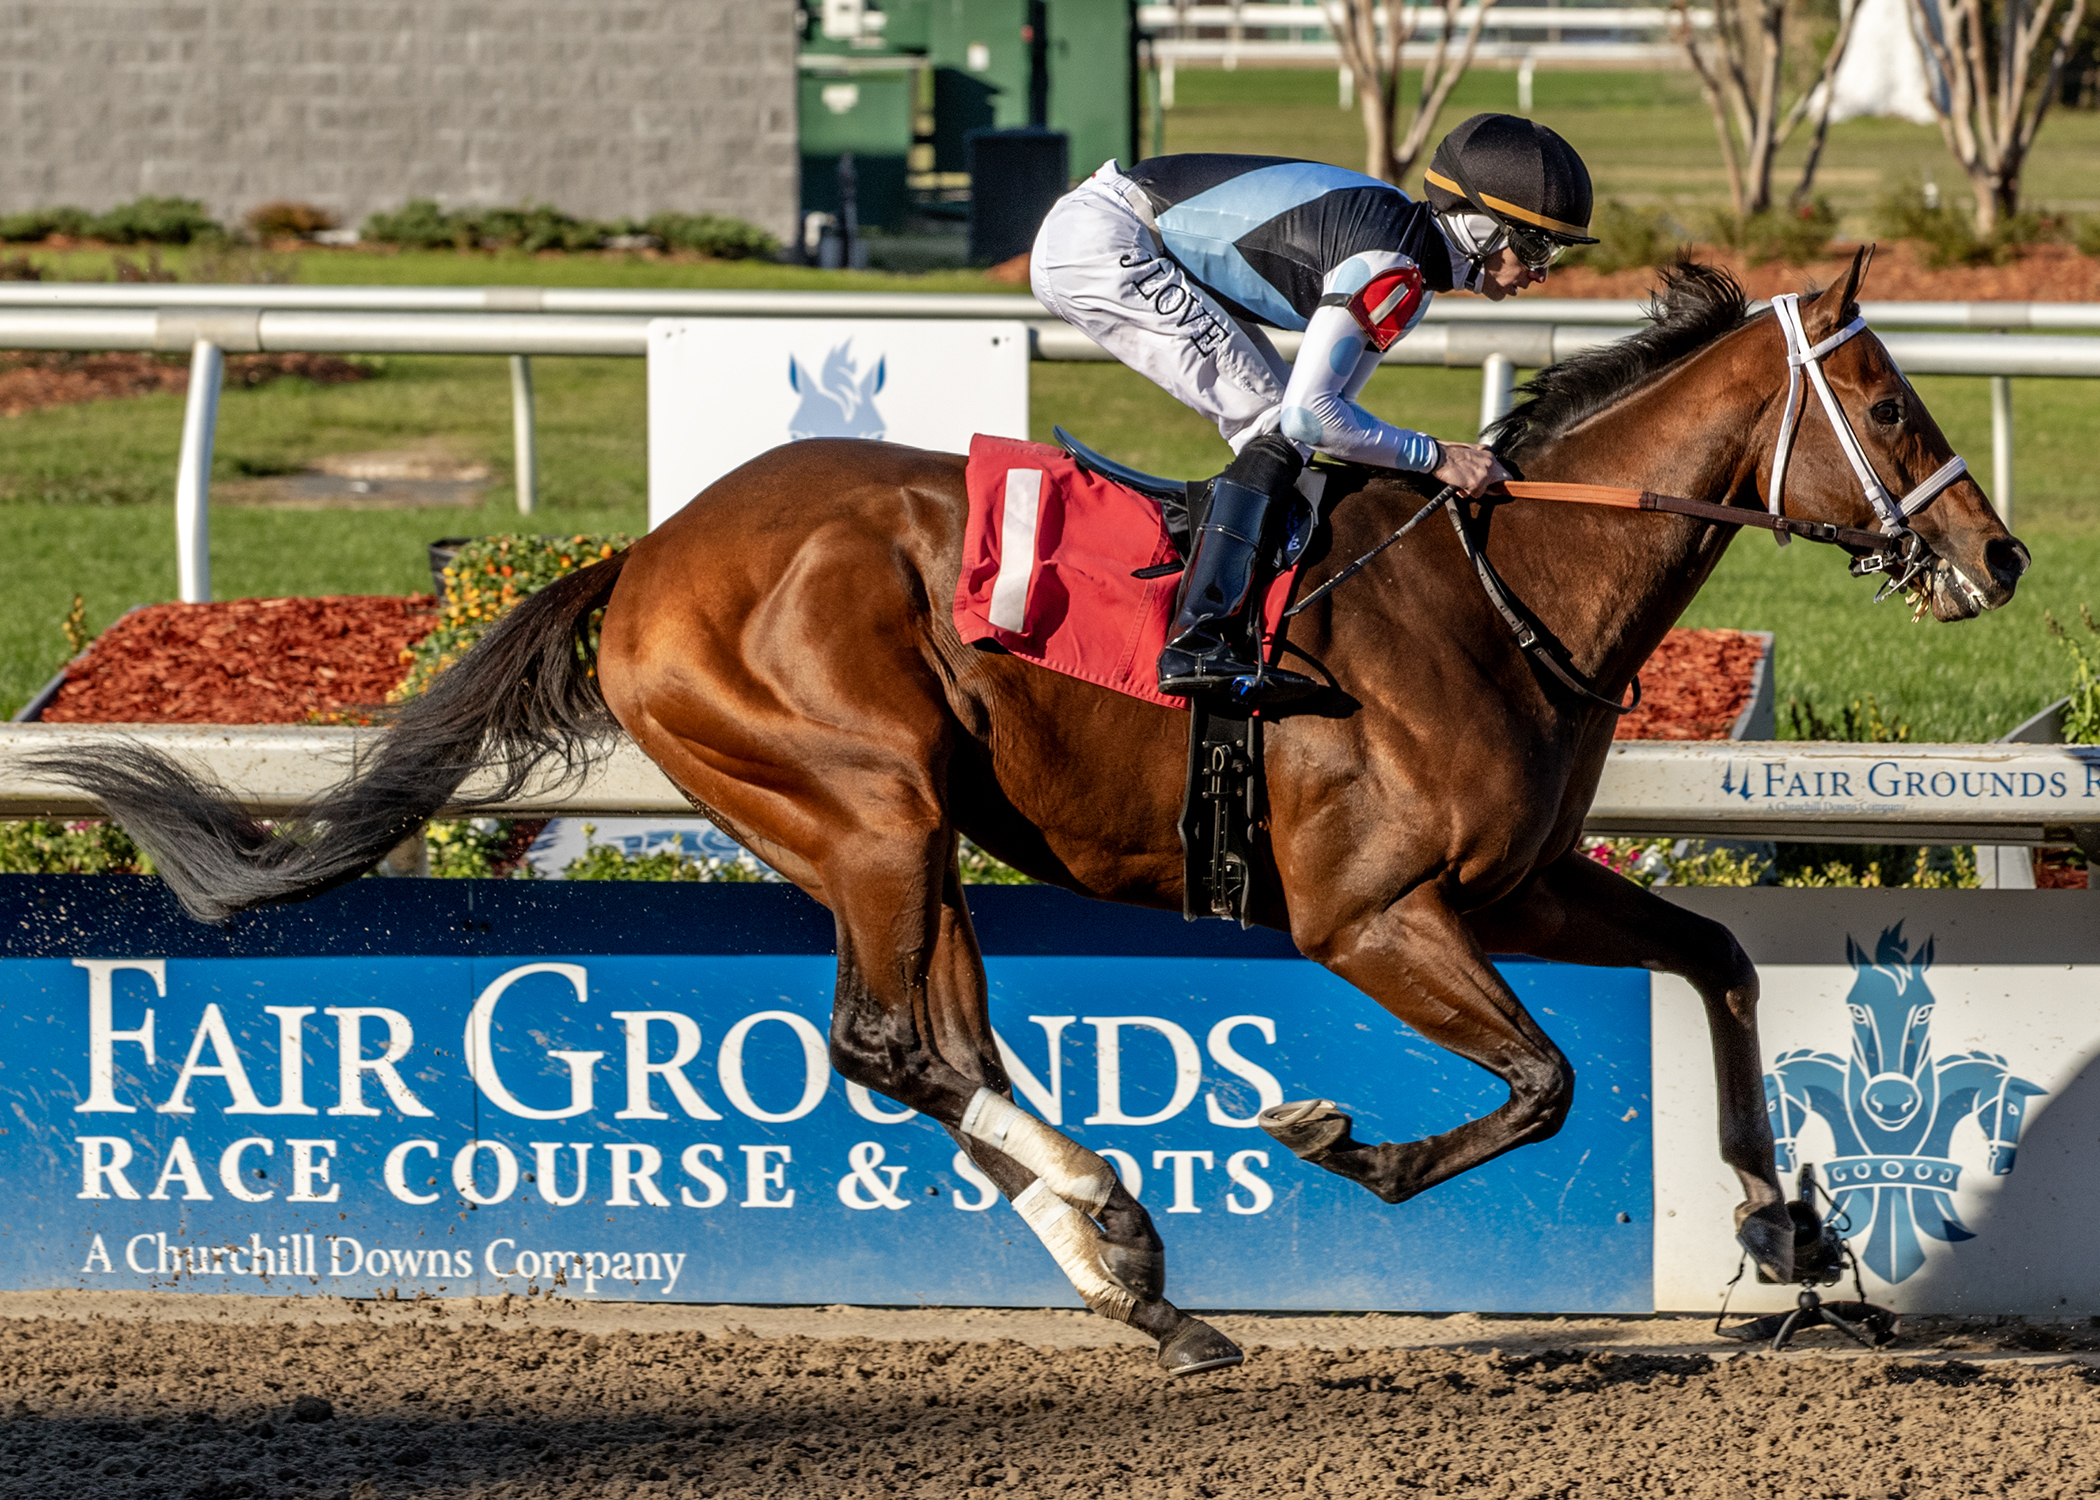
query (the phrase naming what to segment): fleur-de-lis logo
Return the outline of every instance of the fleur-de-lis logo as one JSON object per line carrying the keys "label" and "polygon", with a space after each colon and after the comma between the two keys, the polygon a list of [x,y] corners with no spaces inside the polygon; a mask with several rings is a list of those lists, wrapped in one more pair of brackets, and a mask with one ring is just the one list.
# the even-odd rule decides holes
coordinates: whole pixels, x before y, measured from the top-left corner
{"label": "fleur-de-lis logo", "polygon": [[886,423],[873,401],[886,382],[886,358],[879,358],[873,369],[863,374],[850,352],[851,339],[828,352],[820,374],[813,375],[790,356],[790,385],[802,398],[790,424],[790,438],[796,440],[818,437],[843,437],[881,440],[885,435]]}
{"label": "fleur-de-lis logo", "polygon": [[1826,1164],[1826,1181],[1862,1261],[1887,1283],[1901,1282],[1925,1264],[1920,1233],[1949,1244],[1973,1238],[1952,1204],[1962,1168],[1947,1155],[1956,1125],[1973,1116],[1988,1142],[1987,1168],[1993,1176],[2011,1173],[2030,1100],[2048,1091],[2012,1074],[2004,1057],[1973,1051],[1934,1061],[1928,1032],[1935,1001],[1924,977],[1934,958],[1931,939],[1913,956],[1899,924],[1881,933],[1872,959],[1847,936],[1847,956],[1856,973],[1846,1004],[1853,1032],[1849,1057],[1804,1050],[1782,1054],[1764,1080],[1779,1169],[1795,1170],[1797,1133],[1812,1114],[1829,1127],[1840,1155]]}

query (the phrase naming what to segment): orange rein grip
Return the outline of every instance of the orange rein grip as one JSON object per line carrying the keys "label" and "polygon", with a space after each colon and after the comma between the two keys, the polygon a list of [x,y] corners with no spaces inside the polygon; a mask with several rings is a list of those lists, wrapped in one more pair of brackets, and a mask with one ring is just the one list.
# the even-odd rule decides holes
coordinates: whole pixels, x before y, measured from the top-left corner
{"label": "orange rein grip", "polygon": [[1643,491],[1629,488],[1573,483],[1526,481],[1509,481],[1490,492],[1505,494],[1515,499],[1532,499],[1568,503],[1580,503],[1632,509],[1654,508]]}

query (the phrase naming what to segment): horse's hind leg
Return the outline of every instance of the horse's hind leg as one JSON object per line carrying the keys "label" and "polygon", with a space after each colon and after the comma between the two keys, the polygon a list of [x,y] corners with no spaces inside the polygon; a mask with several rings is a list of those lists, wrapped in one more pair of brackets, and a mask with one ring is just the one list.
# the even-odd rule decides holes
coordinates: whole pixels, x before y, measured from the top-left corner
{"label": "horse's hind leg", "polygon": [[1239,1364],[1240,1350],[1209,1326],[1181,1312],[1163,1297],[1164,1255],[1150,1217],[1122,1185],[1106,1161],[1014,1105],[989,1021],[982,961],[961,892],[951,828],[922,834],[913,869],[904,869],[897,841],[883,840],[880,871],[853,859],[850,877],[833,860],[825,876],[838,924],[839,978],[830,1036],[832,1063],[843,1076],[923,1112],[945,1126],[1038,1235],[1091,1309],[1156,1337],[1162,1367],[1176,1376]]}
{"label": "horse's hind leg", "polygon": [[1684,977],[1701,995],[1710,1028],[1717,1084],[1721,1156],[1743,1184],[1744,1198],[1736,1210],[1737,1236],[1762,1269],[1777,1282],[1791,1281],[1793,1230],[1776,1173],[1756,1023],[1759,986],[1755,969],[1726,927],[1663,900],[1581,854],[1570,854],[1541,872],[1521,896],[1472,918],[1482,942],[1494,949],[1590,966],[1639,967]]}

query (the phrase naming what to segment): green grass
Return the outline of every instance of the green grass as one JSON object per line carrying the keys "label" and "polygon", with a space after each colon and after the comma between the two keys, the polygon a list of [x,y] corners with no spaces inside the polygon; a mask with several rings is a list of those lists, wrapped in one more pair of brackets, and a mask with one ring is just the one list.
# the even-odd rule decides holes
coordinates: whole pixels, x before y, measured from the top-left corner
{"label": "green grass", "polygon": [[[1533,116],[1566,136],[1585,155],[1600,198],[1669,206],[1689,216],[1726,204],[1726,181],[1710,114],[1687,72],[1541,72],[1535,78]],[[1166,146],[1169,151],[1248,151],[1305,156],[1362,170],[1365,150],[1357,111],[1339,108],[1332,71],[1242,68],[1236,71],[1182,69],[1177,78],[1177,107],[1166,115]],[[1843,233],[1864,234],[1873,201],[1896,181],[1915,181],[1928,170],[1951,199],[1965,202],[1969,189],[1936,128],[1892,120],[1862,119],[1832,126],[1816,184],[1840,212]],[[2052,110],[2025,174],[2025,194],[2031,205],[2078,212],[2100,209],[2100,111]],[[1475,112],[1516,109],[1515,72],[1476,66],[1454,91],[1428,141]],[[1808,146],[1806,129],[1779,156],[1773,184],[1779,198],[1792,191]],[[1408,185],[1417,188],[1427,152]]]}

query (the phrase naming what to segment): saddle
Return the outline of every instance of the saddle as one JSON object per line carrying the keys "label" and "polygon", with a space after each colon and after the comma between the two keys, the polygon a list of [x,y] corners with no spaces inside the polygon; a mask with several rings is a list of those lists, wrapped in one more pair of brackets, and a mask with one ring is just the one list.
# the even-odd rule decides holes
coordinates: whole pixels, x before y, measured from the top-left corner
{"label": "saddle", "polygon": [[[1184,917],[1191,922],[1203,916],[1236,920],[1246,927],[1257,859],[1262,853],[1266,812],[1262,725],[1258,712],[1201,697],[1189,701],[1191,720],[1184,801],[1178,827],[1184,851]],[[1058,426],[1052,431],[1061,448],[1082,468],[1158,503],[1177,559],[1138,571],[1140,576],[1167,576],[1179,571],[1189,551],[1194,518],[1200,511],[1204,481],[1179,481],[1151,475],[1101,455]],[[1302,503],[1293,506],[1273,555],[1263,559],[1271,577],[1294,566],[1310,541],[1312,506]],[[1249,608],[1249,636],[1261,632],[1260,609]],[[1249,640],[1250,649],[1259,652],[1260,640]]]}

